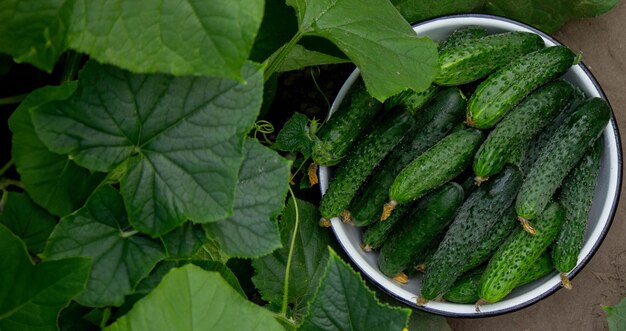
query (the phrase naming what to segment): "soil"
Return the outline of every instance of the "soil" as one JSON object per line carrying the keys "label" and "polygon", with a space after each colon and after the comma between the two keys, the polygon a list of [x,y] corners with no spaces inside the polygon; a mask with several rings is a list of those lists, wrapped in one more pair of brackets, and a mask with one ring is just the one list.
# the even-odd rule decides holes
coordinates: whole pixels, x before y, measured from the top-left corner
{"label": "soil", "polygon": [[[626,242],[623,238],[626,233],[626,202],[626,194],[622,194],[618,208],[611,229],[597,252],[590,262],[573,280],[574,289],[570,291],[562,289],[549,297],[527,308],[501,316],[477,319],[460,319],[448,318],[448,322],[452,329],[465,331],[478,330],[482,331],[495,330],[608,330],[606,315],[601,307],[605,305],[614,305],[626,296]],[[626,133],[626,20],[626,2],[622,2],[610,12],[597,18],[576,20],[569,23],[555,34],[556,38],[574,51],[583,53],[583,60],[597,79],[609,99],[622,136]]]}

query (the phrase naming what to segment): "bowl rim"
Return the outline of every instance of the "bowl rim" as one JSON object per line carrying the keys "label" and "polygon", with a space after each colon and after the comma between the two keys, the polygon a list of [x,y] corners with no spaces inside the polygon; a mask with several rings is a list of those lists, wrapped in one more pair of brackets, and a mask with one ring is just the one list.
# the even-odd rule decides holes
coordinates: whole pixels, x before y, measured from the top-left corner
{"label": "bowl rim", "polygon": [[[608,98],[596,78],[582,60],[579,65],[601,97],[609,104],[611,111],[611,118],[610,123],[616,140],[617,156],[616,154],[617,168],[616,189],[607,221],[600,233],[597,240],[592,246],[590,251],[575,268],[568,273],[571,280],[582,270],[597,252],[613,223],[618,207],[621,194],[623,163],[621,137],[617,122]],[[386,294],[412,308],[443,316],[459,318],[479,318],[496,316],[517,311],[534,304],[550,296],[562,287],[559,283],[544,292],[526,301],[499,310],[474,313],[470,314],[447,311],[418,305],[393,293],[367,273],[361,271],[360,265],[348,252],[344,244],[339,238],[333,225],[333,233],[352,264],[358,266],[359,273]],[[420,21],[412,24],[412,28],[436,21],[458,18],[481,18],[502,21],[523,27],[558,45],[565,45],[551,35],[537,28],[513,19],[496,15],[473,13],[462,13],[458,14],[443,15]],[[354,74],[354,70],[344,84],[345,85]],[[323,189],[320,182],[320,191],[323,195]],[[356,67],[355,71],[360,70]]]}

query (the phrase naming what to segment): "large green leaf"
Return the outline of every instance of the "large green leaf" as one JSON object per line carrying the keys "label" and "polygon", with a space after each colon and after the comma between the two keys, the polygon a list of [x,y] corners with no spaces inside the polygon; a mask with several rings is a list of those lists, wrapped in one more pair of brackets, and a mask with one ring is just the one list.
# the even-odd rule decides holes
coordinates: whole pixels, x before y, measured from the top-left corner
{"label": "large green leaf", "polygon": [[566,0],[554,1],[543,1],[539,0],[523,1],[491,0],[487,0],[485,5],[484,12],[513,18],[537,27],[550,33],[555,32],[570,19],[581,17],[590,17],[599,15],[613,8],[620,0],[596,0],[592,1],[586,0],[564,1]]}
{"label": "large green leaf", "polygon": [[68,37],[70,47],[88,54],[102,62],[110,63],[135,72],[148,73],[162,72],[177,75],[202,75],[239,78],[241,69],[249,55],[263,15],[263,1],[255,0],[239,0],[235,1],[223,0],[193,0],[179,1],[77,0],[72,11]]}
{"label": "large green leaf", "polygon": [[65,51],[67,43],[67,27],[69,22],[68,9],[73,4],[73,0],[2,0],[0,4],[0,52],[10,54],[18,62],[25,62],[30,63],[43,70],[51,72],[58,57]]}
{"label": "large green leaf", "polygon": [[12,132],[12,157],[26,191],[35,202],[57,216],[64,216],[81,207],[95,187],[105,176],[101,173],[92,173],[86,169],[79,167],[65,155],[51,152],[39,138],[36,133],[29,112],[37,109],[48,102],[68,99],[76,89],[76,83],[72,82],[61,86],[49,86],[38,89],[29,94],[12,115],[9,120],[9,125]]}
{"label": "large green leaf", "polygon": [[605,306],[601,307],[607,312],[607,318],[609,329],[611,331],[621,331],[625,330],[626,322],[626,298],[623,298],[619,303],[613,306]]}
{"label": "large green leaf", "polygon": [[230,287],[226,281],[216,272],[208,272],[194,265],[188,265],[170,271],[153,291],[137,303],[127,315],[119,319],[105,330],[115,331],[132,330],[175,330],[179,331],[204,330],[257,330],[261,331],[284,330],[275,320],[270,312],[248,301]]}
{"label": "large green leaf", "polygon": [[77,90],[68,100],[47,103],[31,114],[38,134],[50,149],[59,153],[68,153],[75,162],[87,168],[100,171],[115,171],[121,173],[121,189],[131,225],[138,230],[153,236],[159,236],[172,230],[188,219],[202,223],[217,221],[231,215],[239,168],[243,159],[242,149],[245,134],[252,125],[261,105],[262,91],[262,72],[259,66],[247,65],[242,72],[247,84],[241,85],[234,81],[215,78],[175,77],[167,75],[137,75],[112,67],[89,62],[81,73]]}
{"label": "large green leaf", "polygon": [[411,23],[438,16],[456,13],[471,12],[481,9],[485,1],[486,0],[403,0],[391,0],[401,14]]}
{"label": "large green leaf", "polygon": [[245,145],[245,158],[239,173],[239,182],[236,189],[234,215],[226,220],[205,225],[208,235],[218,242],[220,249],[231,257],[256,257],[266,255],[270,253],[281,245],[276,219],[282,208],[288,188],[291,163],[273,151],[253,139],[248,139]]}
{"label": "large green leaf", "polygon": [[388,0],[291,0],[287,2],[294,7],[299,18],[300,32],[305,35],[315,35],[323,37],[331,41],[361,69],[361,73],[370,93],[380,101],[409,88],[418,91],[423,90],[429,86],[438,68],[436,44],[429,39],[417,37],[409,25]]}
{"label": "large green leaf", "polygon": [[207,241],[205,233],[201,226],[189,222],[187,222],[161,237],[161,240],[165,247],[168,257],[173,258],[189,258],[195,254],[203,245]]}
{"label": "large green leaf", "polygon": [[296,70],[310,66],[343,63],[350,62],[346,59],[326,54],[318,51],[310,50],[301,45],[296,44],[288,54],[282,63],[281,67],[278,68],[278,71],[289,71]]}
{"label": "large green leaf", "polygon": [[23,240],[30,252],[36,254],[43,251],[46,242],[56,223],[55,219],[43,209],[35,204],[26,194],[13,192],[8,192],[8,196],[1,215],[0,216],[0,223],[3,224],[16,235]]}
{"label": "large green leaf", "polygon": [[337,256],[335,252],[330,249],[330,255],[321,284],[309,308],[308,313],[299,329],[305,330],[402,330],[407,324],[411,311],[407,309],[395,308],[379,302],[372,291],[367,288],[362,278]]}
{"label": "large green leaf", "polygon": [[0,285],[0,330],[25,330],[29,329],[46,330],[57,330],[57,316],[63,307],[67,306],[71,299],[83,290],[89,273],[90,261],[84,258],[71,258],[55,261],[49,261],[33,266],[23,243],[3,225],[0,224],[0,250],[2,254],[0,261]]}
{"label": "large green leaf", "polygon": [[120,306],[124,300],[124,296],[130,294],[141,280],[149,274],[159,260],[165,257],[164,251],[160,242],[131,231],[128,227],[127,217],[122,199],[118,191],[109,186],[103,186],[92,195],[84,207],[72,214],[61,219],[51,235],[43,255],[45,259],[58,259],[67,257],[82,256],[92,258],[93,264],[86,290],[75,300],[83,305],[88,306]]}
{"label": "large green leaf", "polygon": [[281,218],[280,226],[283,248],[276,250],[270,255],[253,260],[253,265],[256,271],[252,280],[260,292],[264,300],[277,304],[281,304],[284,293],[284,281],[289,249],[296,220],[296,202],[298,208],[299,224],[290,269],[288,301],[292,306],[293,317],[298,322],[306,312],[307,303],[318,287],[328,259],[328,234],[326,230],[318,225],[319,213],[316,206],[305,201],[290,199]]}
{"label": "large green leaf", "polygon": [[205,1],[199,0],[176,1],[76,0],[5,0],[0,3],[0,52],[10,53],[18,62],[29,62],[46,71],[51,71],[59,55],[69,47],[88,54],[99,61],[116,65],[134,72],[147,73],[163,72],[178,75],[206,75],[236,78],[241,78],[240,71],[249,55],[262,19],[264,2],[256,0],[240,0],[236,1],[220,0]]}

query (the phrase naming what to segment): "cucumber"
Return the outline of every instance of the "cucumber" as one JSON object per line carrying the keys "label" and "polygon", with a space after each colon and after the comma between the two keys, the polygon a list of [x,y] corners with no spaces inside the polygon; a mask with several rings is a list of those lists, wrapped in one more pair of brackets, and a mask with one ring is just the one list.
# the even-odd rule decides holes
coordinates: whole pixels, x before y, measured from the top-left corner
{"label": "cucumber", "polygon": [[359,78],[354,84],[336,112],[331,117],[322,127],[317,135],[317,138],[312,150],[312,159],[316,164],[324,166],[330,166],[335,165],[341,161],[347,154],[353,143],[382,109],[382,104],[371,96],[367,91],[364,82]]}
{"label": "cucumber", "polygon": [[321,199],[320,208],[322,218],[329,219],[338,215],[348,208],[351,201],[359,188],[369,175],[390,150],[394,148],[401,140],[409,129],[415,124],[415,118],[408,112],[394,112],[379,122],[372,126],[370,131],[353,147],[350,153],[338,168],[336,174],[330,182],[328,189]]}
{"label": "cucumber", "polygon": [[431,85],[425,90],[420,92],[416,92],[412,90],[407,90],[400,93],[389,98],[385,101],[384,106],[386,110],[391,110],[395,108],[400,108],[405,111],[415,113],[425,105],[441,88],[436,85]]}
{"label": "cucumber", "polygon": [[457,209],[462,203],[464,199],[464,190],[458,183],[449,182],[427,195],[417,203],[416,207],[405,217],[401,227],[395,229],[389,238],[382,247],[378,260],[378,265],[381,272],[389,277],[393,277],[409,267],[412,262],[422,254],[434,237],[446,228],[453,218]]}
{"label": "cucumber", "polygon": [[501,220],[504,212],[512,203],[522,182],[521,172],[515,167],[507,166],[487,183],[479,187],[470,195],[459,209],[455,218],[433,257],[422,279],[421,298],[420,303],[424,301],[439,298],[450,288],[461,274],[465,264],[473,251],[487,236],[496,223]]}
{"label": "cucumber", "polygon": [[547,143],[540,153],[537,160],[531,168],[521,188],[516,201],[516,211],[519,219],[527,231],[532,232],[532,228],[527,222],[533,219],[541,213],[552,196],[570,170],[578,163],[588,148],[599,136],[606,126],[611,116],[611,111],[607,102],[600,98],[591,98],[583,103],[559,128]]}
{"label": "cucumber", "polygon": [[555,46],[542,49],[517,58],[504,67],[492,74],[480,84],[470,99],[468,105],[466,123],[470,126],[481,129],[490,129],[511,109],[516,105],[527,95],[538,87],[565,73],[575,61],[575,55],[567,47]]}
{"label": "cucumber", "polygon": [[415,275],[419,272],[423,273],[426,269],[438,247],[445,235],[446,229],[433,238],[426,248],[424,249],[423,253],[418,256],[411,264],[411,268],[407,268],[406,272],[408,276]]}
{"label": "cucumber", "polygon": [[538,258],[557,237],[565,220],[565,209],[557,202],[551,202],[535,223],[537,234],[532,235],[518,228],[512,238],[505,243],[493,256],[481,278],[480,293],[481,303],[493,303],[501,300],[517,285]]}
{"label": "cucumber", "polygon": [[403,204],[419,198],[430,191],[449,181],[459,174],[470,164],[474,154],[483,140],[483,134],[477,130],[469,128],[451,133],[415,159],[410,163],[397,175],[392,184],[389,191],[390,205]]}
{"label": "cucumber", "polygon": [[542,87],[530,95],[507,115],[502,120],[489,135],[478,151],[474,159],[473,168],[476,175],[476,182],[479,183],[501,170],[507,162],[513,150],[520,152],[520,148],[550,122],[571,102],[575,89],[569,82],[558,80]]}
{"label": "cucumber", "polygon": [[557,117],[552,121],[531,139],[522,147],[523,153],[523,158],[521,164],[521,169],[524,174],[528,173],[532,165],[538,157],[541,150],[547,143],[566,119],[585,101],[586,97],[583,91],[580,88],[576,87],[571,101],[567,107],[557,115]]}
{"label": "cucumber", "polygon": [[496,222],[483,240],[478,244],[465,263],[461,273],[463,273],[476,267],[488,260],[493,254],[505,241],[510,235],[516,227],[517,222],[515,210],[511,205],[502,216],[500,221]]}
{"label": "cucumber", "polygon": [[443,52],[450,48],[456,47],[467,42],[483,37],[487,35],[487,31],[484,27],[478,26],[465,26],[455,30],[444,40],[439,44],[438,49],[439,53]]}
{"label": "cucumber", "polygon": [[[456,303],[465,304],[475,303],[480,299],[479,292],[480,284],[480,280],[485,270],[487,265],[485,264],[467,272],[458,279],[453,286],[443,297],[445,300]],[[519,281],[516,287],[524,285],[540,278],[555,270],[549,253],[545,252],[531,265],[530,268]]]}
{"label": "cucumber", "polygon": [[378,220],[381,214],[382,208],[388,196],[389,189],[398,173],[415,158],[451,132],[454,126],[462,122],[466,104],[464,97],[457,88],[447,88],[438,93],[424,109],[417,116],[417,125],[408,132],[405,139],[384,159],[353,201],[349,208],[352,214],[353,221],[356,226],[363,226]]}
{"label": "cucumber", "polygon": [[560,272],[563,283],[566,288],[571,288],[566,273],[572,270],[576,265],[583,242],[589,214],[596,186],[596,182],[599,174],[602,146],[602,139],[599,138],[577,166],[571,171],[565,179],[558,199],[565,209],[567,219],[559,236],[552,249],[552,255],[556,269]]}
{"label": "cucumber", "polygon": [[370,225],[363,234],[362,244],[361,246],[364,251],[368,252],[374,249],[376,250],[381,248],[389,236],[393,231],[395,227],[400,226],[404,222],[404,218],[410,210],[413,204],[405,204],[398,207],[394,213],[390,217],[383,221],[378,220]]}
{"label": "cucumber", "polygon": [[440,67],[439,72],[435,78],[434,83],[439,85],[450,86],[465,84],[482,78],[522,55],[536,51],[544,47],[543,39],[537,34],[526,32],[506,32],[483,37],[440,51],[438,59]]}

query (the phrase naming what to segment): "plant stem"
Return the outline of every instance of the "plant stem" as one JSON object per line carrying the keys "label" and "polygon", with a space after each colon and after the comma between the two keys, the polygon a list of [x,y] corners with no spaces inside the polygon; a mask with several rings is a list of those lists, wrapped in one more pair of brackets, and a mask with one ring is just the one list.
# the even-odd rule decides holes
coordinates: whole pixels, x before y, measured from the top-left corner
{"label": "plant stem", "polygon": [[265,69],[264,81],[267,81],[280,67],[283,63],[285,59],[297,42],[301,39],[303,35],[301,31],[298,31],[287,44],[284,45],[280,48],[271,56],[267,60],[268,64],[266,70]]}
{"label": "plant stem", "polygon": [[14,95],[12,96],[1,98],[0,99],[0,105],[8,105],[20,103],[28,94],[29,93],[25,93],[25,94]]}
{"label": "plant stem", "polygon": [[13,166],[14,162],[11,158],[11,160],[5,164],[1,169],[0,167],[0,176],[1,176],[8,170]]}
{"label": "plant stem", "polygon": [[24,189],[24,186],[22,182],[17,180],[15,180],[8,178],[0,178],[0,190],[4,190],[6,188],[10,186],[14,186],[20,188],[20,189]]}
{"label": "plant stem", "polygon": [[66,56],[63,74],[61,79],[61,83],[63,84],[76,79],[79,69],[82,57],[82,55],[74,51],[69,51]]}
{"label": "plant stem", "polygon": [[289,279],[290,270],[293,253],[299,224],[299,210],[297,201],[293,192],[290,186],[288,187],[291,197],[294,201],[295,215],[295,223],[291,240],[287,261],[284,282],[284,287],[283,300],[281,310],[281,315],[287,318],[286,314],[287,312],[288,301]]}

